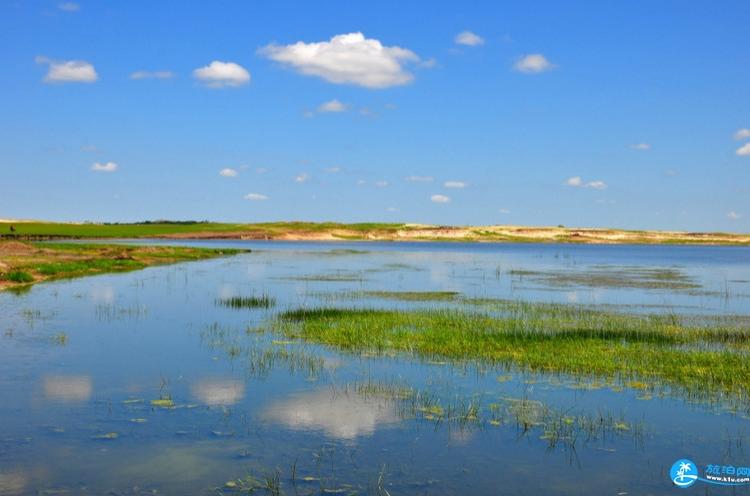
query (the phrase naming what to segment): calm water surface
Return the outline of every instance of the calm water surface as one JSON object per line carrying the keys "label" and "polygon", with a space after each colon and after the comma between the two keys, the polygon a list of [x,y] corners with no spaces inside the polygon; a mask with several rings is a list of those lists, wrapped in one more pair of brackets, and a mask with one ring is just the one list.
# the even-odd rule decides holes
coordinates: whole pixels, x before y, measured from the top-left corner
{"label": "calm water surface", "polygon": [[[43,284],[21,294],[0,293],[0,494],[233,494],[255,487],[257,492],[292,494],[679,494],[667,477],[672,462],[685,456],[701,464],[750,465],[750,454],[744,451],[750,427],[746,409],[697,402],[667,393],[660,394],[568,376],[549,376],[468,364],[429,363],[402,356],[357,356],[245,330],[262,326],[279,310],[317,305],[396,307],[441,305],[436,303],[349,298],[352,292],[375,290],[458,291],[468,296],[610,305],[624,310],[700,314],[750,314],[750,250],[739,248],[625,246],[304,243],[204,241],[180,244],[250,248],[254,252],[233,257]],[[217,298],[265,293],[277,298],[276,308],[235,310],[216,305]],[[551,439],[539,420],[546,414],[588,426],[577,430],[575,442]],[[436,419],[433,411],[392,393],[406,389],[416,391],[444,410],[464,413]],[[711,494],[749,494],[750,490],[705,486],[691,490]],[[663,287],[653,281],[667,270],[682,286]],[[478,421],[465,419],[471,405],[484,412]],[[172,409],[151,405],[157,399],[171,399]],[[522,404],[524,423],[516,413]]]}

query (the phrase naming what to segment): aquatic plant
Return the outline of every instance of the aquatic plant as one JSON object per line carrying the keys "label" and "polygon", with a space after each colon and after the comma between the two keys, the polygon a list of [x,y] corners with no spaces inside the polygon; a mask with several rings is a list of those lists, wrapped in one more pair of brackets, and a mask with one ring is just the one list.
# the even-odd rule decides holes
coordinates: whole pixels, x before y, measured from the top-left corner
{"label": "aquatic plant", "polygon": [[235,309],[252,308],[270,308],[276,305],[276,298],[263,294],[259,296],[237,296],[226,298],[221,298],[216,301],[217,305],[219,305]]}
{"label": "aquatic plant", "polygon": [[394,310],[344,308],[307,308],[282,312],[271,327],[289,338],[306,340],[358,353],[406,353],[426,359],[468,360],[510,364],[537,372],[561,372],[584,376],[611,377],[623,382],[638,380],[652,385],[661,384],[687,389],[692,393],[727,394],[747,398],[746,384],[750,376],[750,362],[746,357],[750,328],[720,321],[693,320],[672,315],[631,315],[591,309],[574,305],[553,305],[516,302],[505,304],[501,314],[495,315],[458,309]]}

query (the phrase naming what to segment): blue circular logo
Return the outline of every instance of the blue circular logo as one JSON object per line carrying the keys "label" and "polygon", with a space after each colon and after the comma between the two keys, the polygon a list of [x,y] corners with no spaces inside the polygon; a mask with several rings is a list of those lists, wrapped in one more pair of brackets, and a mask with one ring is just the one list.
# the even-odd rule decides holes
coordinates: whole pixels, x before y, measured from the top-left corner
{"label": "blue circular logo", "polygon": [[678,487],[683,488],[687,488],[693,485],[698,479],[698,469],[694,462],[688,459],[680,459],[673,464],[670,471],[670,476],[673,483]]}

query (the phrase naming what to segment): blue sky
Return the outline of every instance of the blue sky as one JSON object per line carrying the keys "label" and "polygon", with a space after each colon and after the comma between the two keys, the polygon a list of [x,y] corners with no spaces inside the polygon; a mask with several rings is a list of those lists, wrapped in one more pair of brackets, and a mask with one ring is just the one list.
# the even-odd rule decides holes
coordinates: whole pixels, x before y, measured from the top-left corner
{"label": "blue sky", "polygon": [[366,2],[74,2],[18,1],[0,4],[0,218],[119,221],[161,218],[230,221],[305,220],[426,222],[444,224],[528,224],[700,230],[750,231],[750,3],[746,2]]}

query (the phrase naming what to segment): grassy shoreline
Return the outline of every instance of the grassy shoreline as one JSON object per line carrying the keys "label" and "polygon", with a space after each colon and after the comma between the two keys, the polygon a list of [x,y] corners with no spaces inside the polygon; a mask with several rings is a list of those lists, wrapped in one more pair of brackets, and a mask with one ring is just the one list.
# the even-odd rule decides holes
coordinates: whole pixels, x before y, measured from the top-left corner
{"label": "grassy shoreline", "polygon": [[537,227],[501,225],[487,226],[440,226],[416,224],[382,223],[284,222],[250,223],[176,222],[159,221],[155,222],[111,224],[81,223],[13,222],[2,221],[0,225],[0,238],[10,239],[111,238],[227,239],[314,241],[397,241],[493,242],[601,244],[665,244],[750,246],[750,234],[630,230],[599,228]]}
{"label": "grassy shoreline", "polygon": [[134,246],[99,244],[59,243],[24,243],[16,241],[0,241],[0,290],[26,287],[39,282],[107,273],[133,271],[151,266],[206,259],[235,254],[245,250],[196,248],[157,246]]}

